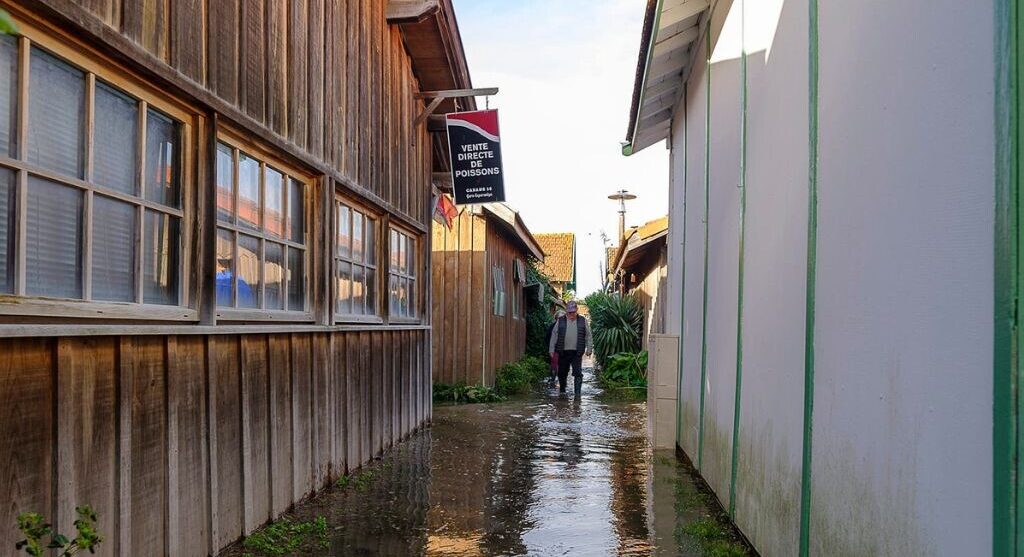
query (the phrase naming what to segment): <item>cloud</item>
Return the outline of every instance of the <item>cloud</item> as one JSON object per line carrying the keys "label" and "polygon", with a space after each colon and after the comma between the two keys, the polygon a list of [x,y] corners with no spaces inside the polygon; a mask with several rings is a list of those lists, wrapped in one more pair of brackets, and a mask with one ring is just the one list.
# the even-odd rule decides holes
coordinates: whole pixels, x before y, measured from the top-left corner
{"label": "cloud", "polygon": [[578,288],[582,295],[600,287],[598,264],[603,258],[600,231],[614,238],[617,232],[617,206],[606,197],[623,186],[639,196],[628,208],[627,225],[636,225],[668,213],[668,156],[663,146],[657,145],[629,158],[622,157],[619,144],[625,137],[637,60],[644,6],[635,0],[454,0],[474,84],[480,87],[498,86],[502,91],[491,101],[491,108],[499,108],[508,200],[534,232],[571,231],[577,233]]}

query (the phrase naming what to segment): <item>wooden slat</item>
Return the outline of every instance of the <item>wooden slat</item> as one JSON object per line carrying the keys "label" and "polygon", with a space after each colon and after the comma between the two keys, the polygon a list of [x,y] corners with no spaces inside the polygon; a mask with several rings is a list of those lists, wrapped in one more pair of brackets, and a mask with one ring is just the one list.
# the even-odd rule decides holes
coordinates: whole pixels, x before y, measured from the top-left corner
{"label": "wooden slat", "polygon": [[0,407],[0,471],[0,493],[4,494],[0,512],[0,547],[12,552],[15,543],[22,538],[14,527],[18,513],[33,511],[53,517],[53,487],[54,407],[54,365],[53,344],[50,339],[0,339],[0,383],[0,400],[5,401]]}
{"label": "wooden slat", "polygon": [[243,335],[241,339],[242,401],[243,468],[244,520],[245,533],[251,533],[271,517],[270,493],[269,416],[269,390],[267,360],[267,337],[263,335]]}
{"label": "wooden slat", "polygon": [[324,152],[324,99],[325,70],[324,65],[325,39],[324,0],[309,0],[308,25],[308,75],[307,84],[308,98],[307,111],[308,133],[307,149],[312,155],[322,159]]}
{"label": "wooden slat", "polygon": [[240,353],[240,339],[236,336],[213,336],[208,339],[211,367],[209,372],[210,394],[210,413],[211,497],[216,499],[211,506],[211,531],[215,530],[214,543],[219,549],[243,534],[242,431]]}
{"label": "wooden slat", "polygon": [[348,428],[346,411],[347,399],[347,386],[346,375],[348,370],[346,365],[347,351],[344,335],[332,335],[332,403],[331,407],[334,426],[333,469],[338,473],[343,473],[347,468],[347,432]]}
{"label": "wooden slat", "polygon": [[107,25],[116,29],[119,29],[121,25],[122,4],[120,0],[79,0],[83,7],[95,15]]}
{"label": "wooden slat", "polygon": [[313,490],[312,441],[312,380],[310,356],[312,348],[309,335],[291,334],[292,382],[293,470],[293,501],[301,500]]}
{"label": "wooden slat", "polygon": [[271,509],[275,517],[287,510],[293,501],[293,460],[292,397],[291,346],[289,335],[270,335],[269,340],[269,348],[268,369],[270,385],[270,452]]}
{"label": "wooden slat", "polygon": [[328,400],[330,366],[327,334],[313,334],[312,343],[313,403],[314,432],[314,488],[318,489],[326,484],[330,478],[331,445],[330,412]]}
{"label": "wooden slat", "polygon": [[169,61],[169,32],[167,4],[162,0],[128,0],[123,7],[123,30],[125,34],[161,60],[165,62]]}
{"label": "wooden slat", "polygon": [[208,62],[208,83],[210,88],[216,95],[235,106],[239,105],[239,37],[240,33],[239,14],[239,0],[217,0],[208,3],[209,38],[207,58]]}
{"label": "wooden slat", "polygon": [[288,56],[289,9],[287,0],[266,0],[266,27],[265,31],[266,43],[266,122],[269,128],[283,137],[288,137],[288,114],[289,94],[287,82],[290,60]]}
{"label": "wooden slat", "polygon": [[167,452],[165,338],[138,337],[133,340],[130,391],[121,393],[131,401],[130,437],[131,441],[131,479],[130,483],[131,513],[130,547],[120,549],[123,554],[164,555],[167,551]]}
{"label": "wooden slat", "polygon": [[205,54],[206,50],[205,7],[203,0],[174,0],[170,2],[171,14],[171,22],[170,55],[171,65],[190,78],[198,83],[205,83]]}
{"label": "wooden slat", "polygon": [[264,0],[242,0],[241,6],[240,61],[241,109],[259,122],[266,122],[266,63],[265,13]]}
{"label": "wooden slat", "polygon": [[360,463],[358,435],[360,431],[359,414],[359,404],[358,353],[356,349],[357,341],[357,334],[341,334],[344,341],[344,360],[346,368],[345,379],[346,398],[345,403],[345,430],[347,471],[351,471],[358,467]]}
{"label": "wooden slat", "polygon": [[307,94],[309,30],[308,2],[287,2],[289,23],[287,30],[288,88],[288,119],[287,126],[289,138],[300,147],[306,147],[308,134],[307,123]]}
{"label": "wooden slat", "polygon": [[384,414],[383,410],[384,404],[384,377],[383,360],[380,356],[384,353],[384,348],[381,334],[370,335],[371,346],[370,350],[371,368],[371,379],[372,428],[373,456],[379,456],[383,451],[385,446],[384,437]]}
{"label": "wooden slat", "polygon": [[175,471],[176,478],[169,491],[171,527],[168,532],[171,555],[202,556],[208,553],[210,531],[207,502],[209,486],[206,407],[206,367],[205,338],[198,336],[181,336],[168,338],[168,380],[169,430],[171,469]]}

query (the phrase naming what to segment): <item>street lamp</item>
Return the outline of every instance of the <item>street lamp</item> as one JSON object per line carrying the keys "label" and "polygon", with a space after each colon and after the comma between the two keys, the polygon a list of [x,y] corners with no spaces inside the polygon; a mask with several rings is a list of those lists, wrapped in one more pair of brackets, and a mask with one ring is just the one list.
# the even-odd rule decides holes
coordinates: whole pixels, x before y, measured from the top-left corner
{"label": "street lamp", "polygon": [[621,189],[613,194],[608,196],[608,199],[619,201],[620,206],[619,211],[619,232],[618,236],[620,245],[624,238],[625,228],[626,201],[636,199],[636,195],[629,193],[626,189]]}

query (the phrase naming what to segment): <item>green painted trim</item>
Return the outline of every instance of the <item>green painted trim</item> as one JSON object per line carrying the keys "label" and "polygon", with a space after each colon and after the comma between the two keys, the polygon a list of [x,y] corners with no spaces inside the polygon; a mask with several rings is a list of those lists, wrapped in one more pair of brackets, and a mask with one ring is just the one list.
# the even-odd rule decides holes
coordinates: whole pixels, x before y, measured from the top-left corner
{"label": "green painted trim", "polygon": [[653,57],[654,46],[657,41],[657,33],[659,28],[663,4],[664,0],[657,0],[655,15],[650,40],[647,51],[643,78],[641,82],[640,96],[637,111],[637,116],[629,135],[629,142],[622,145],[622,154],[627,157],[631,156],[636,151],[634,147],[637,127],[640,121],[640,117],[643,107],[643,92],[645,89]]}
{"label": "green painted trim", "polygon": [[804,400],[799,552],[800,557],[809,557],[810,523],[812,478],[811,473],[812,458],[815,345],[815,322],[816,268],[818,213],[818,131],[819,41],[818,0],[809,0],[808,57],[808,173],[808,210],[805,308]]}
{"label": "green painted trim", "polygon": [[699,419],[698,456],[697,470],[702,471],[705,424],[705,397],[707,377],[707,324],[709,257],[708,251],[709,243],[709,233],[710,183],[709,179],[710,167],[711,73],[711,42],[710,23],[712,18],[709,14],[709,23],[706,32],[706,99],[705,136],[704,211],[703,298],[702,333],[701,375]]}
{"label": "green painted trim", "polygon": [[996,3],[995,88],[996,155],[995,160],[994,325],[993,396],[993,557],[1012,557],[1021,553],[1022,520],[1017,508],[1023,482],[1018,481],[1019,469],[1021,397],[1017,394],[1021,382],[1019,361],[1022,339],[1015,318],[1017,301],[1021,287],[1020,219],[1022,209],[1020,195],[1021,93],[1018,68],[1022,46],[1021,18],[1018,0],[1004,0]]}
{"label": "green painted trim", "polygon": [[[683,195],[682,202],[683,206],[682,233],[681,243],[682,247],[681,262],[680,311],[680,317],[677,353],[677,369],[676,440],[677,447],[682,447],[683,416],[682,407],[684,401],[683,383],[684,373],[684,359],[685,307],[686,283],[686,232],[688,221],[687,187],[688,183],[688,124],[689,118],[687,102],[688,85],[685,81],[682,86],[683,148]],[[672,221],[670,216],[670,226]]]}
{"label": "green painted trim", "polygon": [[738,264],[736,355],[734,414],[732,445],[730,490],[728,511],[731,520],[735,520],[736,504],[736,484],[738,463],[743,367],[743,320],[745,267],[744,263],[745,251],[746,182],[747,136],[747,54],[745,50],[745,0],[740,0],[741,42],[741,61],[740,65],[741,81],[740,146],[740,179],[739,183],[740,193]]}

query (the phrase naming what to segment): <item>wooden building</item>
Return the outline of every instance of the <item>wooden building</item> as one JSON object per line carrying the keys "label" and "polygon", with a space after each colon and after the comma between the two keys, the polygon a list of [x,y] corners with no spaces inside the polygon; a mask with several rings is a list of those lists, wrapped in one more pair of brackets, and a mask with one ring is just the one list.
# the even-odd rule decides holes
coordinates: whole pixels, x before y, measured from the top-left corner
{"label": "wooden building", "polygon": [[433,356],[434,381],[448,384],[461,383],[494,386],[496,368],[524,356],[526,339],[525,301],[526,267],[529,259],[543,260],[544,255],[539,244],[516,212],[503,203],[462,207],[451,229],[435,222],[433,226],[432,286]]}
{"label": "wooden building", "polygon": [[668,216],[645,223],[639,227],[634,227],[627,231],[619,247],[614,249],[609,262],[609,284],[611,289],[622,294],[633,293],[642,305],[644,314],[642,345],[646,349],[651,334],[665,333],[665,295],[667,272],[667,252]]}
{"label": "wooden building", "polygon": [[545,255],[545,259],[539,267],[540,271],[550,279],[550,283],[557,296],[562,297],[567,291],[575,291],[576,286],[575,235],[571,233],[538,233],[536,237]]}
{"label": "wooden building", "polygon": [[[0,36],[0,400],[0,546],[9,552],[18,538],[14,516],[27,510],[46,514],[60,532],[73,530],[74,506],[88,503],[98,511],[103,555],[206,555],[216,552],[347,471],[356,468],[429,421],[431,404],[429,211],[431,173],[447,164],[444,142],[413,122],[424,108],[423,91],[471,87],[451,1],[280,0],[39,0],[1,3],[19,26],[19,36]],[[441,111],[476,107],[467,99],[442,103]]]}

